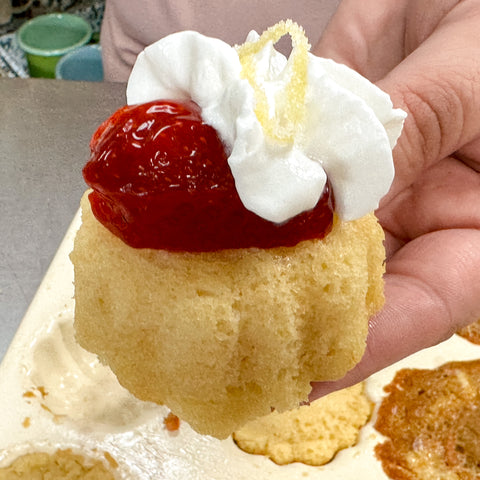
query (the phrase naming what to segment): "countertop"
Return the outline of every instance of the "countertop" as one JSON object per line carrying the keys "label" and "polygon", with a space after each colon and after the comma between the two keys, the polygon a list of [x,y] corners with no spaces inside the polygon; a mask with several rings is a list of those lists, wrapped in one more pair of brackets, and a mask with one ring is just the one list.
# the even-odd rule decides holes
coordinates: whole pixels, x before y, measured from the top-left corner
{"label": "countertop", "polygon": [[0,362],[3,357],[79,205],[80,198],[86,188],[80,171],[89,157],[89,140],[98,125],[114,111],[125,103],[125,85],[116,83],[76,82],[41,79],[0,79]]}

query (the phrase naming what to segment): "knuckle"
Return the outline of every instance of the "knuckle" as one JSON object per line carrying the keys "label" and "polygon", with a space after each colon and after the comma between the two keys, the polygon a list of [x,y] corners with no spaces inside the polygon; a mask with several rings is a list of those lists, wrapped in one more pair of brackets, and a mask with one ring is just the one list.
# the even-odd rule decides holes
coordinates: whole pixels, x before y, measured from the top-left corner
{"label": "knuckle", "polygon": [[463,129],[465,122],[465,108],[461,96],[458,92],[458,82],[437,79],[433,81],[425,78],[417,82],[412,82],[403,86],[402,92],[400,92],[401,102],[408,114],[405,126],[405,136],[411,150],[416,158],[421,158],[426,166],[456,151],[460,146]]}

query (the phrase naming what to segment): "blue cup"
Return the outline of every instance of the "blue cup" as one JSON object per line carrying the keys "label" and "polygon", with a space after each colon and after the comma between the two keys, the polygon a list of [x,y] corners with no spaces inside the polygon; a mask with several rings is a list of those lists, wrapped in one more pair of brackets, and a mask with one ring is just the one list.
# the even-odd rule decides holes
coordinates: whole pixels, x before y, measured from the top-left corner
{"label": "blue cup", "polygon": [[101,55],[101,49],[99,45],[87,45],[78,48],[62,57],[56,65],[55,78],[64,80],[85,81],[99,82],[103,80],[103,67]]}

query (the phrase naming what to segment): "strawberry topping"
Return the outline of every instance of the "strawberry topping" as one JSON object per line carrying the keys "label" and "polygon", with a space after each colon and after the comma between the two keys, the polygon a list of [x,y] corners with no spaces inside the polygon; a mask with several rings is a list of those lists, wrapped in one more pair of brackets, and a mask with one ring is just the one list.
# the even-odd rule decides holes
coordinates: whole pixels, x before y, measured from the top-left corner
{"label": "strawberry topping", "polygon": [[173,251],[211,251],[234,248],[292,246],[303,240],[323,237],[330,231],[333,219],[333,198],[328,183],[322,196],[314,209],[302,213],[282,224],[276,224],[263,219],[244,207],[237,193],[223,144],[214,129],[202,121],[200,108],[193,102],[154,101],[149,103],[124,107],[117,111],[98,128],[91,140],[91,156],[83,171],[85,181],[93,190],[89,197],[94,215],[105,227],[132,247],[162,249]]}

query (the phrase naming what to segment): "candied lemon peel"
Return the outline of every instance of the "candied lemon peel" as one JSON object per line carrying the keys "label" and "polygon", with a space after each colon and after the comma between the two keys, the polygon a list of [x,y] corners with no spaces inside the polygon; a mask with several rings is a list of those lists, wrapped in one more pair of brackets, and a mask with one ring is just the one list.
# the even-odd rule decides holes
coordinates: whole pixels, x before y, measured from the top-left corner
{"label": "candied lemon peel", "polygon": [[[255,113],[266,135],[280,143],[292,143],[302,124],[305,116],[305,100],[307,85],[308,57],[310,46],[303,28],[291,20],[280,21],[280,22],[264,31],[256,41],[248,41],[241,45],[236,47],[242,67],[241,75],[248,81],[254,90],[256,99]],[[259,83],[257,77],[257,67],[256,56],[269,42],[276,43],[287,34],[292,38],[292,48],[286,68],[289,68],[290,77],[285,87],[284,96],[285,102],[276,102],[275,111],[272,119],[266,93]]]}

